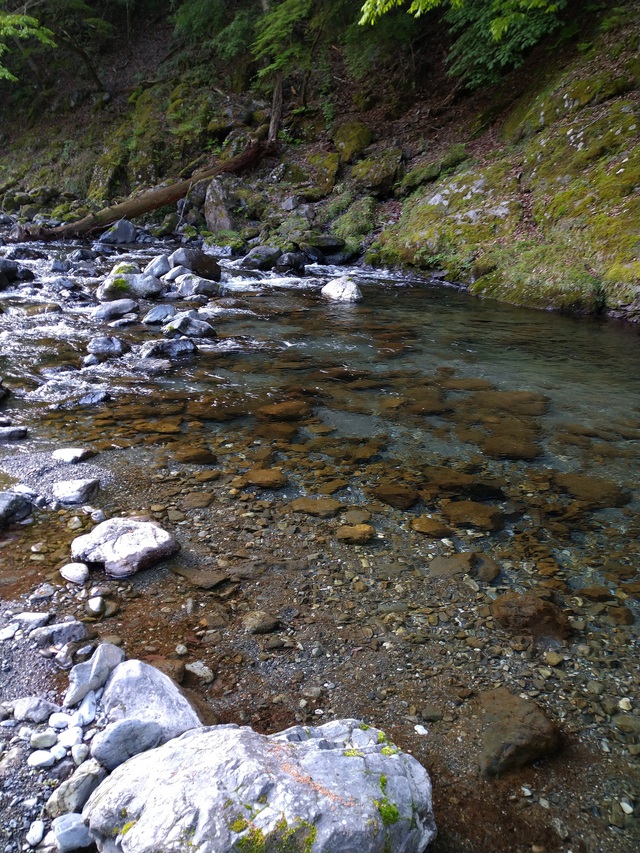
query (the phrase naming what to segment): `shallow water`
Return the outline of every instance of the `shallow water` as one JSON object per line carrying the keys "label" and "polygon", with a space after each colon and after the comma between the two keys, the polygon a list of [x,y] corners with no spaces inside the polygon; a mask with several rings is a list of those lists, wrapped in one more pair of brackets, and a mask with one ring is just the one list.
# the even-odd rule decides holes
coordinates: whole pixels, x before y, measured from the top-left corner
{"label": "shallow water", "polygon": [[[226,265],[223,300],[209,304],[219,339],[197,343],[201,353],[191,361],[162,366],[142,361],[137,354],[144,341],[162,338],[160,329],[136,323],[118,329],[91,319],[90,294],[98,278],[76,278],[75,300],[61,298],[52,288],[48,260],[24,261],[35,270],[40,286],[4,291],[0,319],[0,374],[13,392],[2,412],[30,428],[28,441],[1,447],[4,456],[87,442],[124,449],[186,439],[219,445],[231,433],[236,448],[264,445],[276,448],[279,460],[296,459],[289,496],[313,492],[313,466],[339,460],[341,447],[369,446],[369,453],[355,454],[348,486],[339,495],[349,503],[362,502],[371,484],[385,478],[419,483],[422,465],[442,465],[492,476],[508,486],[507,493],[532,496],[534,509],[546,495],[554,471],[593,475],[634,492],[640,457],[640,338],[635,328],[611,322],[577,319],[510,307],[473,298],[453,288],[408,276],[403,278],[361,269],[351,270],[365,294],[361,304],[337,304],[322,299],[318,289],[345,269],[312,267],[308,278],[250,276]],[[549,544],[561,564],[588,565],[596,581],[602,543],[638,569],[637,498],[625,506],[586,507],[558,539],[548,530]],[[80,367],[88,340],[99,334],[116,335],[131,347],[123,357],[90,368]],[[273,427],[259,417],[260,406],[293,398],[307,401],[311,415],[301,421]],[[522,441],[535,445],[533,452],[486,450],[487,437],[509,446]],[[524,392],[534,394],[533,409],[519,401],[491,396],[495,392]],[[111,399],[103,406],[78,405],[82,396],[106,390]],[[510,516],[504,528],[487,537],[485,548],[514,534]],[[145,261],[156,252],[150,247],[121,257]],[[112,266],[114,257],[95,262],[97,277]],[[521,527],[533,511],[525,500],[519,511]],[[555,491],[554,496],[567,504],[573,497]],[[413,514],[438,508],[425,502]],[[49,256],[62,250],[46,246]]]}

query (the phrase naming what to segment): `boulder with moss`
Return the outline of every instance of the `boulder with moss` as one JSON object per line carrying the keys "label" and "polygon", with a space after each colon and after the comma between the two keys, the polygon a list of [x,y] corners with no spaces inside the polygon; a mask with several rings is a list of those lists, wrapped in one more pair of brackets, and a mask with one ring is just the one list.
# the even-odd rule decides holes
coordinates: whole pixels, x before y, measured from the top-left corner
{"label": "boulder with moss", "polygon": [[228,853],[245,850],[257,853],[280,849],[302,853],[333,853],[356,850],[360,853],[384,853],[389,850],[422,853],[435,836],[430,777],[416,759],[392,745],[383,732],[354,720],[338,720],[316,727],[297,726],[267,737],[247,727],[224,725],[192,730],[156,749],[135,756],[120,766],[95,790],[82,813],[100,853],[154,853],[158,850],[186,851],[196,849],[202,853]]}

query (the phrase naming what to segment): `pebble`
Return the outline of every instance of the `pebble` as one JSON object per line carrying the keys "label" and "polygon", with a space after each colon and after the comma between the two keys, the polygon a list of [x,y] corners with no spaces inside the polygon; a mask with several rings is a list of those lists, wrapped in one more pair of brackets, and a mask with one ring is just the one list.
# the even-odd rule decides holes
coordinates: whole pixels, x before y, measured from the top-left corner
{"label": "pebble", "polygon": [[43,839],[45,831],[45,823],[41,820],[36,820],[31,825],[25,837],[25,840],[28,845],[35,848]]}
{"label": "pebble", "polygon": [[30,754],[27,760],[27,764],[31,767],[36,768],[47,768],[52,766],[56,761],[56,759],[52,752],[47,750],[37,750]]}
{"label": "pebble", "polygon": [[60,569],[61,576],[66,580],[72,583],[80,585],[85,583],[89,577],[89,568],[83,563],[72,562],[65,565]]}

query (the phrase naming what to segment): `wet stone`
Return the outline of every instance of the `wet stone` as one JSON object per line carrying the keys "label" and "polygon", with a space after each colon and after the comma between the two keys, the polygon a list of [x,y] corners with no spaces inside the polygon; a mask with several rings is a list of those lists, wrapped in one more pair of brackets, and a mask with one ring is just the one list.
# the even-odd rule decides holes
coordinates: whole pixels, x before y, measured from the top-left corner
{"label": "wet stone", "polygon": [[243,479],[246,485],[253,486],[265,489],[280,489],[287,485],[287,479],[280,468],[270,469],[256,468],[243,475]]}
{"label": "wet stone", "polygon": [[564,474],[556,474],[554,478],[558,487],[572,495],[576,499],[595,507],[619,507],[628,503],[632,495],[614,483],[598,478],[580,474],[570,473]]}
{"label": "wet stone", "polygon": [[309,406],[306,402],[298,400],[290,400],[278,403],[270,404],[259,408],[257,412],[258,416],[266,419],[280,421],[297,421],[309,416],[311,410]]}
{"label": "wet stone", "polygon": [[411,520],[411,529],[419,533],[435,538],[446,538],[452,534],[451,529],[438,520],[428,516],[421,516]]}
{"label": "wet stone", "polygon": [[502,511],[497,507],[473,501],[453,501],[442,505],[442,511],[449,522],[458,526],[468,525],[482,530],[495,531],[503,528],[504,518]]}
{"label": "wet stone", "polygon": [[361,524],[357,525],[347,525],[339,527],[336,533],[336,538],[339,540],[349,544],[365,544],[371,540],[375,534],[375,528],[367,524]]}
{"label": "wet stone", "polygon": [[301,512],[306,514],[323,518],[330,518],[335,516],[339,512],[343,505],[341,502],[330,498],[324,498],[305,497],[294,500],[289,506],[290,511]]}
{"label": "wet stone", "polygon": [[491,606],[491,613],[500,624],[518,634],[527,633],[531,635],[537,640],[546,641],[550,640],[558,642],[564,641],[569,634],[570,626],[566,615],[554,604],[532,593],[519,594],[514,592],[510,592],[498,597]]}
{"label": "wet stone", "polygon": [[475,563],[476,558],[474,552],[463,552],[465,553],[456,554],[449,556],[439,556],[429,562],[429,576],[436,578],[449,578],[455,575],[469,573],[472,569]]}
{"label": "wet stone", "polygon": [[382,502],[389,505],[400,509],[407,510],[416,504],[420,499],[419,493],[411,487],[406,485],[394,483],[386,483],[380,485],[373,490],[374,496]]}

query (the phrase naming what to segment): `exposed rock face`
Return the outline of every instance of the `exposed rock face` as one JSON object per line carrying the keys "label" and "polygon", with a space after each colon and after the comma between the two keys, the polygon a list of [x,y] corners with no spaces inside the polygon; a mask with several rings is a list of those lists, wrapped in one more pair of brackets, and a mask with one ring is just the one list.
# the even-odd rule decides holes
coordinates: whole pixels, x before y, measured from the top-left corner
{"label": "exposed rock face", "polygon": [[107,573],[115,577],[126,577],[152,565],[173,554],[178,550],[179,546],[173,535],[154,523],[128,518],[113,518],[101,523],[88,534],[78,537],[71,544],[72,559],[90,563],[103,563]]}
{"label": "exposed rock face", "polygon": [[422,853],[435,835],[429,775],[413,757],[394,749],[377,729],[364,727],[356,720],[340,720],[315,728],[296,727],[267,737],[245,727],[219,726],[192,731],[157,749],[138,755],[120,767],[96,790],[82,812],[101,853],[151,853],[158,850],[179,850],[188,838],[190,846],[202,853],[224,853],[246,849],[282,849],[308,850],[318,853],[382,853],[386,850]]}
{"label": "exposed rock face", "polygon": [[534,702],[512,694],[503,687],[482,695],[481,701],[485,714],[486,726],[483,736],[483,747],[480,761],[482,773],[489,776],[498,776],[511,769],[518,768],[552,754],[558,750],[560,745],[560,733],[555,725]]}

